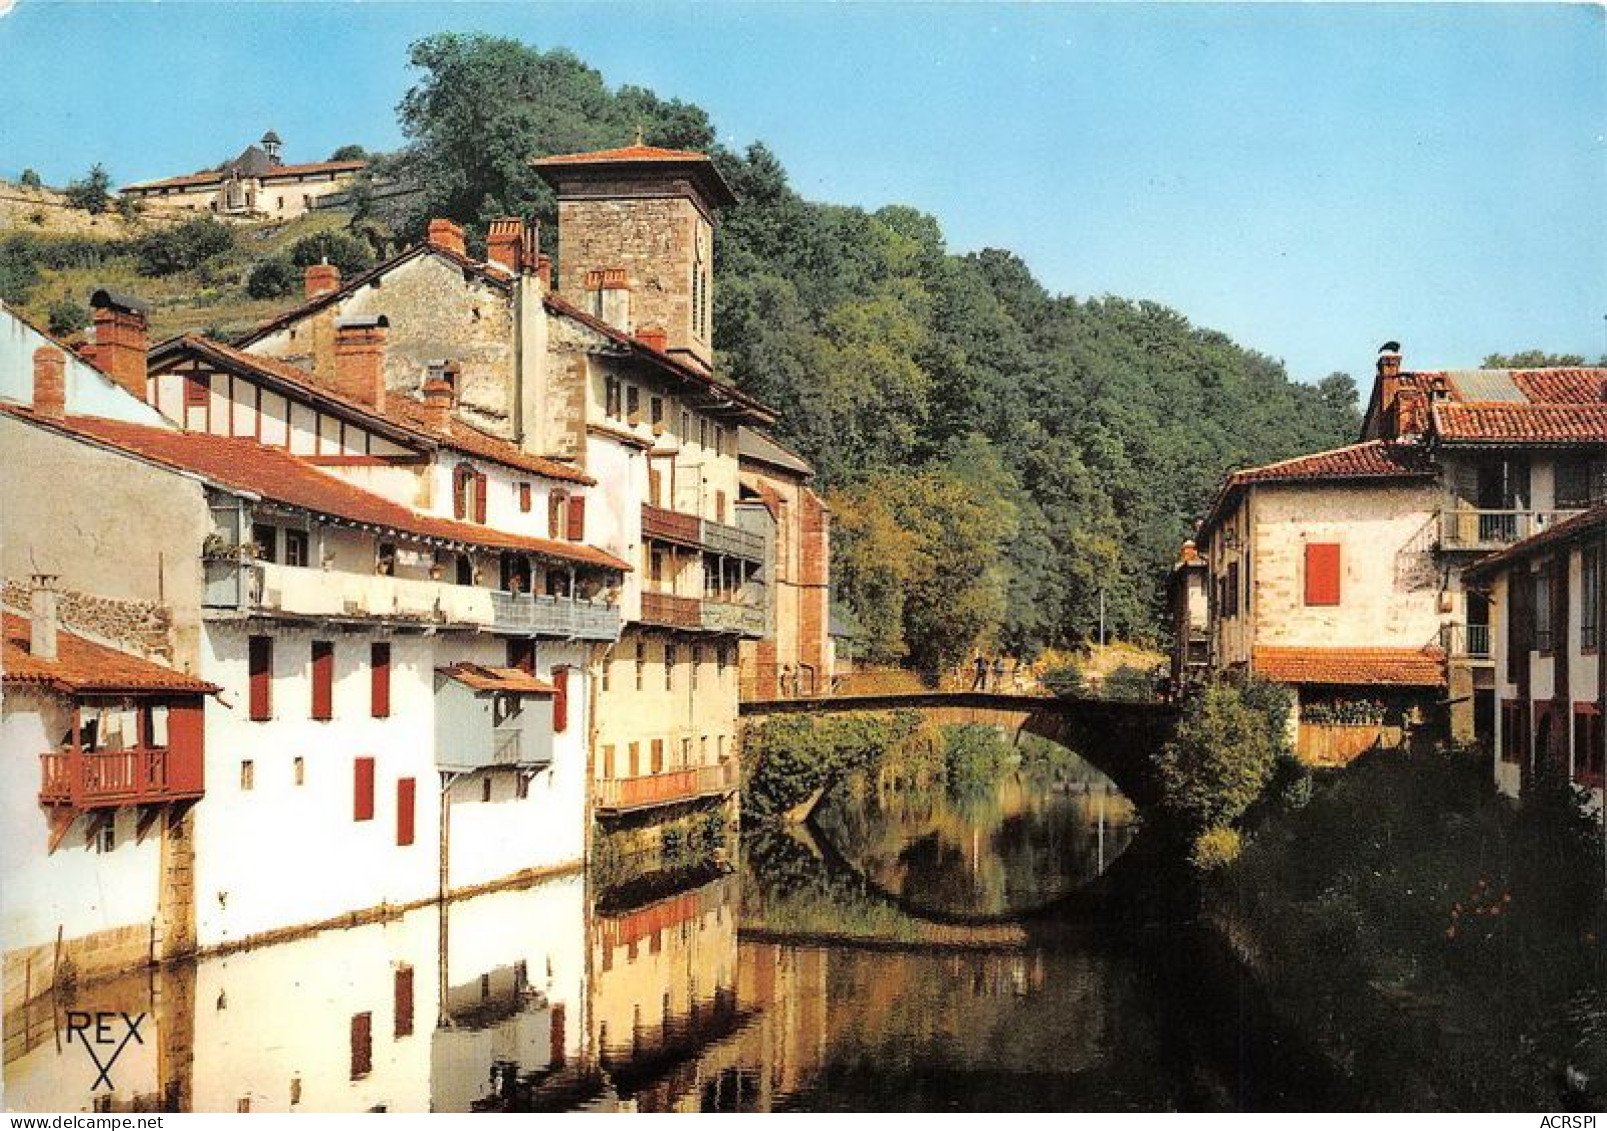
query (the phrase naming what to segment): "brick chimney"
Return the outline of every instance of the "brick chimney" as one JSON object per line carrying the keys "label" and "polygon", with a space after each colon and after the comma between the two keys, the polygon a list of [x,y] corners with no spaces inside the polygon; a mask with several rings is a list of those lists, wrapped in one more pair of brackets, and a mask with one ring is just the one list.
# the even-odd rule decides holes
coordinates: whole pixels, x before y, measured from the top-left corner
{"label": "brick chimney", "polygon": [[523,222],[516,218],[501,218],[491,221],[487,237],[486,255],[488,264],[499,267],[510,275],[520,274],[525,240]]}
{"label": "brick chimney", "polygon": [[640,329],[636,333],[637,340],[653,349],[662,353],[666,350],[668,342],[667,331],[661,327],[655,326]]}
{"label": "brick chimney", "polygon": [[461,257],[466,256],[465,243],[463,229],[457,224],[447,219],[431,219],[428,224],[426,243]]}
{"label": "brick chimney", "polygon": [[1413,427],[1417,420],[1417,405],[1412,403],[1414,392],[1421,400],[1421,392],[1410,377],[1403,377],[1401,371],[1402,357],[1400,343],[1390,340],[1380,347],[1376,362],[1377,383],[1380,408],[1385,425],[1386,439],[1397,439],[1404,435],[1416,434],[1421,429]]}
{"label": "brick chimney", "polygon": [[631,333],[631,293],[626,270],[622,268],[607,268],[588,271],[585,277],[585,289],[593,313],[603,321],[626,333]]}
{"label": "brick chimney", "polygon": [[56,589],[57,576],[39,573],[33,575],[30,597],[31,630],[30,653],[34,659],[52,661],[58,658],[58,632],[59,624],[58,595]]}
{"label": "brick chimney", "polygon": [[33,355],[33,406],[36,415],[60,420],[65,414],[66,399],[65,378],[65,356],[60,349],[50,346],[37,348]]}
{"label": "brick chimney", "polygon": [[94,343],[90,359],[121,387],[143,403],[147,398],[147,374],[148,328],[145,304],[138,299],[100,288],[91,295],[90,302],[94,315]]}
{"label": "brick chimney", "polygon": [[544,254],[539,254],[536,263],[536,274],[545,289],[551,289],[552,283],[552,261],[550,257]]}
{"label": "brick chimney", "polygon": [[304,273],[304,296],[307,301],[339,289],[341,276],[338,267],[326,261],[307,266]]}
{"label": "brick chimney", "polygon": [[429,373],[422,387],[422,394],[426,424],[432,431],[446,433],[449,429],[456,396],[454,380],[456,373],[447,362],[430,363]]}
{"label": "brick chimney", "polygon": [[383,413],[385,402],[385,356],[388,322],[387,317],[370,315],[340,319],[335,323],[334,362],[336,392]]}

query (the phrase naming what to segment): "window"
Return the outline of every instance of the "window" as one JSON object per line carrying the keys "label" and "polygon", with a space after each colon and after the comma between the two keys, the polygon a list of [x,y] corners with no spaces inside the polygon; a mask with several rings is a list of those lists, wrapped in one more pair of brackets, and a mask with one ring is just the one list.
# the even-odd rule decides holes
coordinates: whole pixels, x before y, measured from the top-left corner
{"label": "window", "polygon": [[605,780],[612,780],[615,776],[615,755],[616,747],[612,744],[605,744],[602,748],[602,775]]}
{"label": "window", "polygon": [[1576,459],[1560,461],[1555,467],[1554,505],[1557,510],[1585,509],[1607,498],[1607,459]]}
{"label": "window", "polygon": [[714,450],[716,454],[722,454],[725,449],[725,431],[723,426],[716,424],[714,428]]}
{"label": "window", "polygon": [[240,764],[240,788],[241,792],[254,790],[254,760],[242,760]]}
{"label": "window", "polygon": [[366,1012],[353,1015],[350,1024],[350,1079],[355,1080],[365,1078],[372,1070],[372,1014]]}
{"label": "window", "polygon": [[115,816],[107,816],[95,829],[91,836],[95,848],[98,853],[109,853],[115,850],[116,844]]}
{"label": "window", "polygon": [[305,784],[305,761],[304,757],[298,756],[293,759],[293,781],[296,786],[301,786]]}
{"label": "window", "polygon": [[680,428],[679,435],[682,441],[689,444],[691,442],[692,430],[691,424],[692,418],[690,411],[682,409],[680,420]]}
{"label": "window", "polygon": [[553,728],[555,733],[562,733],[567,730],[568,722],[569,686],[570,668],[566,666],[553,668],[552,679],[554,687],[553,716]]}
{"label": "window", "polygon": [[664,399],[659,396],[652,396],[649,402],[649,414],[650,422],[656,432],[660,430],[665,418],[665,408]]}
{"label": "window", "polygon": [[370,669],[371,673],[371,713],[373,718],[388,718],[390,714],[391,680],[391,645],[386,642],[376,642],[371,645]]}
{"label": "window", "polygon": [[1528,703],[1520,700],[1507,700],[1502,702],[1501,755],[1502,761],[1507,764],[1524,765],[1528,763],[1529,721]]}
{"label": "window", "polygon": [[1237,616],[1239,607],[1239,565],[1238,560],[1228,563],[1223,604],[1225,616],[1233,617]]}
{"label": "window", "polygon": [[699,669],[703,661],[703,649],[701,645],[693,645],[691,649],[690,685],[692,692],[697,691]]}
{"label": "window", "polygon": [[610,656],[600,664],[600,691],[605,693],[611,690],[612,677],[611,673],[616,660]]}
{"label": "window", "polygon": [[644,689],[644,678],[646,658],[646,643],[638,642],[635,646],[635,690],[640,691]]}
{"label": "window", "polygon": [[567,519],[566,536],[569,541],[580,542],[584,540],[586,497],[577,495],[569,498],[567,509]]}
{"label": "window", "polygon": [[650,580],[656,583],[664,582],[665,574],[666,555],[664,551],[656,548],[651,551],[650,558]]}
{"label": "window", "polygon": [[568,498],[566,492],[554,491],[549,494],[548,537],[555,540],[563,538],[567,520]]}
{"label": "window", "polygon": [[517,800],[524,800],[528,798],[530,785],[530,775],[521,771],[515,777],[515,795]]}
{"label": "window", "polygon": [[375,573],[381,576],[394,576],[396,572],[397,554],[395,543],[382,542],[377,545],[376,552]]}
{"label": "window", "polygon": [[284,556],[285,564],[290,566],[305,567],[310,565],[309,536],[307,532],[298,530],[285,530],[284,535]]}
{"label": "window", "polygon": [[650,468],[648,474],[648,500],[650,505],[657,506],[662,506],[662,476],[660,472]]}
{"label": "window", "polygon": [[318,720],[328,720],[333,717],[332,706],[334,663],[334,647],[330,641],[313,641],[311,647],[311,718]]}
{"label": "window", "polygon": [[252,530],[252,540],[256,550],[256,555],[259,560],[272,563],[278,561],[278,530],[270,524],[255,523]]}
{"label": "window", "polygon": [[482,803],[489,803],[492,799],[492,781],[489,775],[481,778],[481,799]]}
{"label": "window", "polygon": [[184,407],[189,408],[205,408],[209,405],[210,383],[210,375],[205,373],[190,372],[185,375],[184,384]]}
{"label": "window", "polygon": [[662,773],[664,766],[664,740],[654,738],[651,742],[651,755],[650,772],[654,774]]}
{"label": "window", "polygon": [[530,483],[522,481],[517,484],[518,507],[521,513],[529,513],[532,508],[532,487]]}
{"label": "window", "polygon": [[727,522],[727,498],[726,493],[722,490],[715,491],[715,517],[716,521],[723,523]]}
{"label": "window", "polygon": [[375,759],[371,757],[358,757],[354,763],[354,822],[372,821],[375,813]]}
{"label": "window", "polygon": [[507,642],[507,666],[518,669],[528,674],[534,674],[537,662],[537,642],[529,638],[510,638]]}
{"label": "window", "polygon": [[453,478],[454,517],[460,520],[470,520],[482,524],[486,522],[486,476],[467,463],[461,463],[454,469]]}
{"label": "window", "polygon": [[414,971],[410,965],[401,965],[393,973],[393,1036],[398,1039],[412,1035],[414,1031]]}
{"label": "window", "polygon": [[618,378],[610,376],[605,379],[605,416],[617,419],[622,415],[622,390],[621,383]]}
{"label": "window", "polygon": [[636,386],[632,385],[626,387],[626,416],[628,424],[635,425],[640,423],[640,389]]}
{"label": "window", "polygon": [[638,742],[630,742],[628,748],[629,777],[635,777],[640,776],[640,751]]}
{"label": "window", "polygon": [[692,740],[690,737],[682,738],[681,747],[681,763],[683,767],[687,767],[691,766],[691,756]]}
{"label": "window", "polygon": [[1584,702],[1574,704],[1573,780],[1578,784],[1594,788],[1602,788],[1604,783],[1604,758],[1607,754],[1603,747],[1607,737],[1604,733],[1603,717],[1596,703]]}
{"label": "window", "polygon": [[1582,548],[1581,561],[1580,641],[1582,651],[1596,651],[1599,646],[1603,628],[1601,594],[1602,549],[1598,544]]}
{"label": "window", "polygon": [[698,442],[700,447],[705,448],[709,447],[709,423],[707,419],[700,417],[698,421]]}
{"label": "window", "polygon": [[412,846],[415,840],[415,820],[416,778],[400,778],[397,783],[397,811],[396,842],[398,846]]}
{"label": "window", "polygon": [[1533,591],[1533,647],[1541,653],[1549,653],[1552,649],[1553,575],[1554,565],[1549,563],[1540,570],[1531,575]]}
{"label": "window", "polygon": [[254,721],[265,721],[271,719],[272,637],[260,636],[251,636],[248,642],[249,704],[249,718]]}
{"label": "window", "polygon": [[1310,606],[1338,606],[1341,602],[1341,549],[1338,543],[1307,543],[1305,547],[1305,605]]}
{"label": "window", "polygon": [[674,691],[674,675],[675,667],[678,661],[678,647],[673,644],[666,644],[664,648],[664,659],[665,691]]}

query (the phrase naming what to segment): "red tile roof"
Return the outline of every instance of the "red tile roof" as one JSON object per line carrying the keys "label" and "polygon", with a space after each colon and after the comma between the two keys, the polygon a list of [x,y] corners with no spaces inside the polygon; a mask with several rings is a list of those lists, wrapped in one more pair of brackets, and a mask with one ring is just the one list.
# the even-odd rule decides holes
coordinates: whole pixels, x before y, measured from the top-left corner
{"label": "red tile roof", "polygon": [[1532,403],[1548,403],[1584,404],[1607,402],[1607,368],[1550,368],[1552,369],[1515,370],[1510,373],[1513,381]]}
{"label": "red tile roof", "polygon": [[531,166],[539,167],[578,164],[656,162],[699,162],[708,160],[707,155],[696,151],[673,150],[639,144],[629,146],[596,151],[548,156],[531,160]]}
{"label": "red tile roof", "polygon": [[1478,582],[1490,580],[1511,564],[1531,558],[1537,554],[1592,534],[1607,526],[1607,503],[1603,503],[1571,517],[1480,560],[1464,572],[1465,579]]}
{"label": "red tile roof", "polygon": [[[307,163],[278,165],[260,174],[256,179],[268,180],[325,173],[354,172],[365,167],[365,161],[327,161]],[[139,191],[160,188],[175,188],[196,187],[222,182],[228,174],[227,169],[215,169],[179,176],[130,184],[121,191]]]}
{"label": "red tile roof", "polygon": [[1445,685],[1444,654],[1440,649],[1341,647],[1256,647],[1253,651],[1252,667],[1256,673],[1266,678],[1285,683],[1357,686],[1379,685],[1387,686],[1439,687]]}
{"label": "red tile roof", "polygon": [[525,694],[552,695],[556,693],[556,685],[538,679],[519,668],[494,668],[461,661],[454,665],[436,669],[438,673],[462,683],[476,690]]}
{"label": "red tile roof", "polygon": [[1442,441],[1454,443],[1591,444],[1607,444],[1607,404],[1559,404],[1469,403],[1441,402],[1432,407],[1436,437]]}
{"label": "red tile roof", "polygon": [[1289,482],[1306,480],[1396,478],[1429,478],[1435,474],[1424,449],[1418,444],[1376,440],[1294,458],[1233,473],[1230,480],[1242,483]]}
{"label": "red tile roof", "polygon": [[39,660],[31,654],[31,619],[6,611],[3,615],[3,650],[0,655],[4,683],[38,683],[66,693],[100,692],[125,694],[152,693],[178,693],[210,694],[221,690],[216,685],[85,639],[64,629],[58,629],[56,660]]}
{"label": "red tile roof", "polygon": [[188,348],[205,356],[246,369],[280,383],[335,404],[359,420],[391,425],[431,444],[439,444],[548,478],[584,484],[594,484],[596,480],[573,466],[524,452],[517,446],[455,418],[449,418],[447,432],[437,432],[429,422],[422,402],[403,395],[388,395],[383,413],[331,390],[309,372],[275,358],[253,354],[213,340],[191,335],[162,344],[154,355],[163,361],[176,349]]}
{"label": "red tile roof", "polygon": [[250,492],[280,503],[361,524],[451,543],[526,552],[562,561],[628,571],[628,563],[595,547],[507,533],[490,527],[421,514],[351,484],[279,448],[267,447],[249,440],[150,427],[95,417],[73,416],[60,421],[41,419],[26,409],[0,405],[1,410],[46,426],[98,441],[179,470],[195,473],[220,486]]}
{"label": "red tile roof", "polygon": [[638,143],[630,146],[589,152],[555,155],[533,159],[529,164],[551,182],[575,176],[587,176],[583,171],[598,167],[623,169],[635,166],[660,166],[667,170],[679,166],[688,173],[710,199],[717,205],[736,204],[737,197],[708,155],[699,152],[659,148]]}

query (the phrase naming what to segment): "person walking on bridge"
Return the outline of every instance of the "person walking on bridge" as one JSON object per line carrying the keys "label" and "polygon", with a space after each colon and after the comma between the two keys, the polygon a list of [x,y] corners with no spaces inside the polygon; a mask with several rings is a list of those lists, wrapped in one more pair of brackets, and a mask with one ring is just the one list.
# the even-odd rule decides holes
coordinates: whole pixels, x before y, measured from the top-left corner
{"label": "person walking on bridge", "polygon": [[974,662],[974,677],[971,687],[971,691],[985,691],[986,687],[989,668],[987,658],[979,653]]}
{"label": "person walking on bridge", "polygon": [[992,670],[992,690],[996,693],[1001,692],[1005,668],[1005,662],[1002,654],[993,659]]}

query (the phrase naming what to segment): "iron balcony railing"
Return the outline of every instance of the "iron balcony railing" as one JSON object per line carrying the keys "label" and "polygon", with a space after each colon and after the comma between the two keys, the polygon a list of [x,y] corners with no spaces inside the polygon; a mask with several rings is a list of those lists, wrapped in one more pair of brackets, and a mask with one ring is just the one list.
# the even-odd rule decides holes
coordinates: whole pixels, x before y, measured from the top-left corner
{"label": "iron balcony railing", "polygon": [[1535,534],[1577,513],[1573,510],[1554,510],[1550,511],[1470,508],[1453,507],[1443,510],[1440,515],[1440,544],[1442,548],[1465,550],[1489,550],[1506,546]]}
{"label": "iron balcony railing", "polygon": [[1458,658],[1487,659],[1491,656],[1490,625],[1448,624],[1442,627],[1442,646],[1447,655]]}
{"label": "iron balcony railing", "polygon": [[737,783],[737,766],[733,760],[722,763],[688,768],[632,777],[604,779],[596,781],[594,796],[596,810],[605,813],[618,813],[718,796],[734,791]]}

